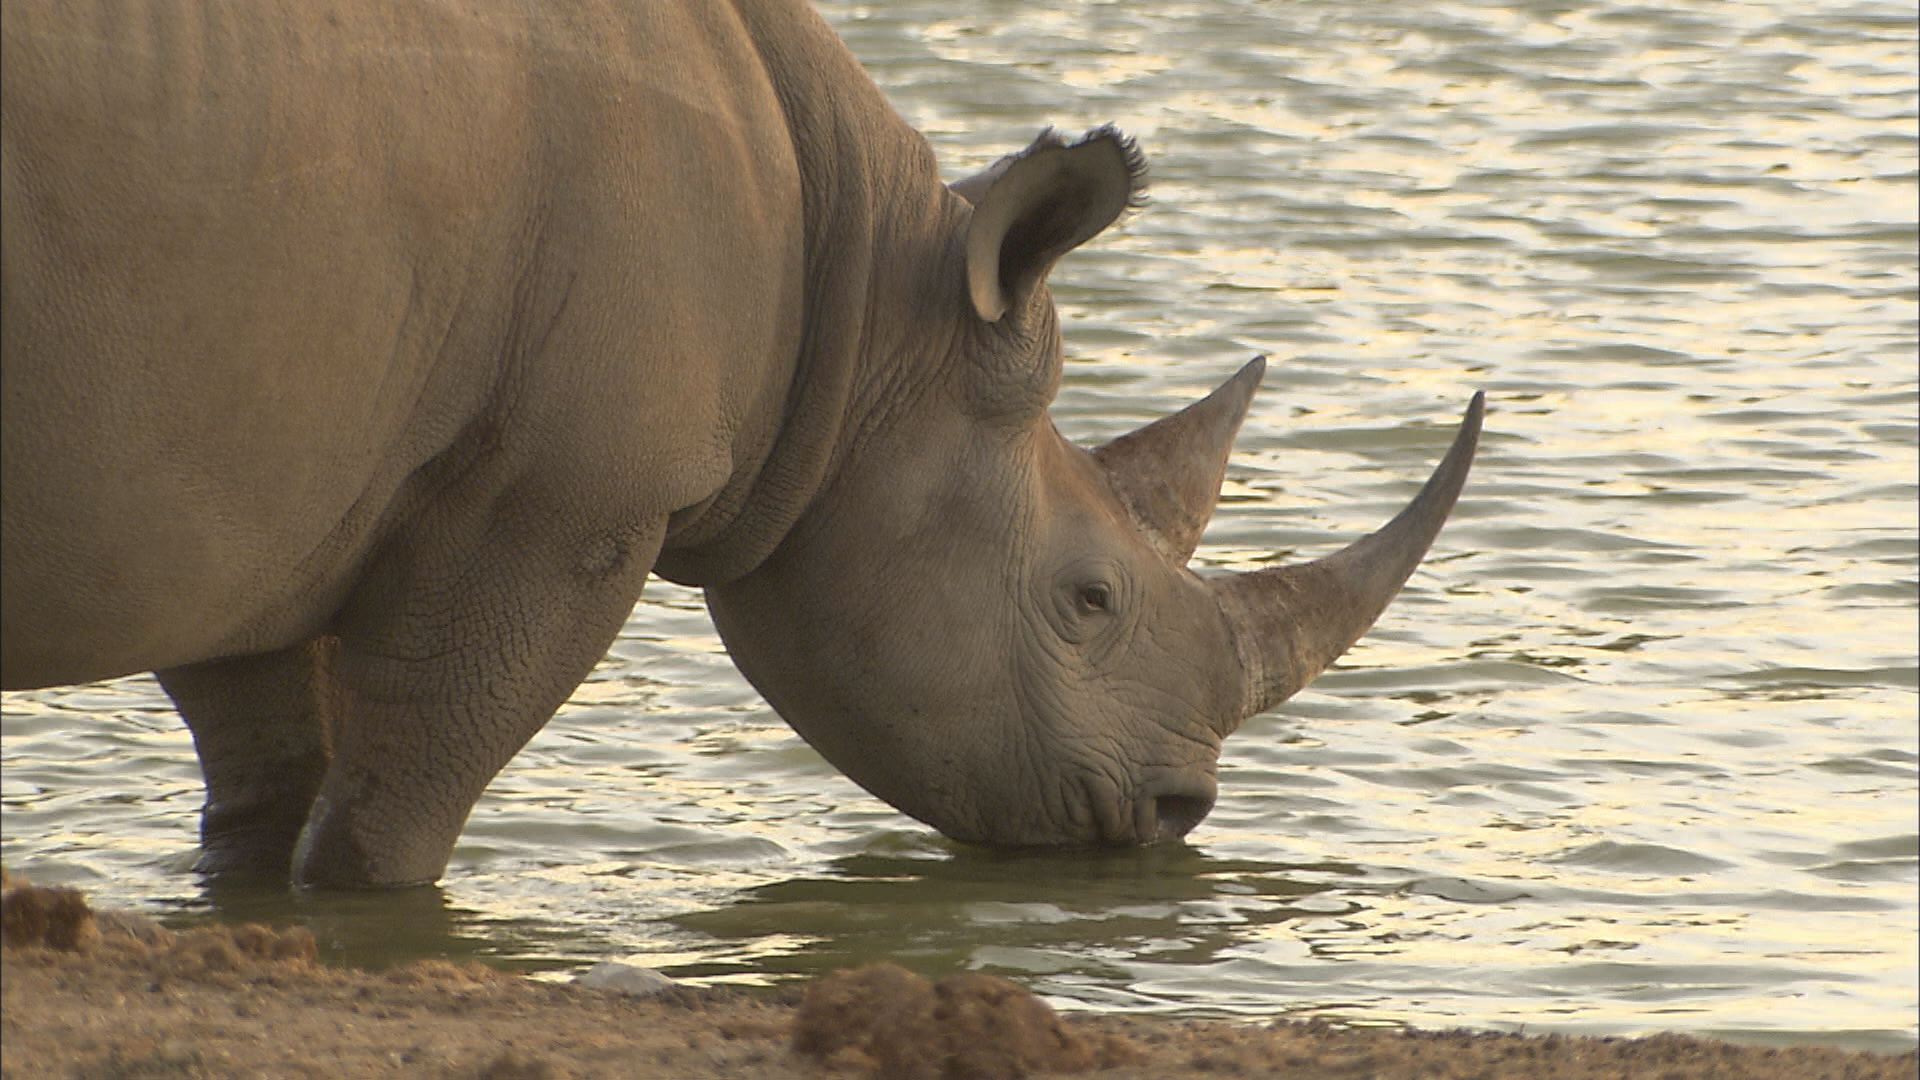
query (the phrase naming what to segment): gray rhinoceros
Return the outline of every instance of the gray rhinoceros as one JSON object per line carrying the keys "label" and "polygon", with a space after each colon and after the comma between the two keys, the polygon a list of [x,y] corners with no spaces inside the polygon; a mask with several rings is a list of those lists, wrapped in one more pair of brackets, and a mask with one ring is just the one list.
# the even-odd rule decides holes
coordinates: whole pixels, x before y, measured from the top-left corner
{"label": "gray rhinoceros", "polygon": [[1141,193],[1143,162],[1129,139],[1105,127],[1073,142],[1052,135],[953,186],[829,28],[801,2],[671,3],[635,0],[162,4],[149,11],[61,0],[8,0],[4,7],[3,519],[4,685],[23,689],[153,670],[191,728],[206,779],[203,869],[271,873],[322,886],[386,886],[435,880],[480,792],[599,661],[652,573],[701,588],[737,664],[793,728],[866,789],[955,839],[990,845],[1130,845],[1183,836],[1211,809],[1221,739],[1302,686],[1365,631],[1420,560],[1464,483],[1481,418],[1477,396],[1451,450],[1419,497],[1382,531],[1316,563],[1204,579],[1185,568],[1217,496],[1230,444],[1263,369],[1256,360],[1200,403],[1089,453],[1066,442],[1048,419],[1063,367],[1047,275],[1056,260],[1112,223]]}

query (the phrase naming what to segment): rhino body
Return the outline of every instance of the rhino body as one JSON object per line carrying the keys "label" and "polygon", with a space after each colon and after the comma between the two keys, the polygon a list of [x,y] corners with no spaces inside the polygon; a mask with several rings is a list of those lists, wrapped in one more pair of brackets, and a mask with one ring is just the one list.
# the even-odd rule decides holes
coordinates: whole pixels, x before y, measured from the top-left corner
{"label": "rhino body", "polygon": [[13,0],[4,6],[0,219],[1,674],[12,689],[155,672],[191,729],[208,786],[201,867],[329,886],[389,886],[437,879],[480,791],[584,679],[628,616],[649,573],[703,588],[729,652],[781,715],[859,784],[956,838],[996,845],[1133,844],[1184,834],[1210,808],[1219,743],[1244,718],[1295,691],[1364,631],[1422,556],[1463,483],[1480,419],[1477,398],[1453,450],[1415,504],[1382,531],[1319,563],[1204,581],[1187,570],[1261,363],[1191,408],[1090,453],[1066,443],[1046,417],[1062,368],[1047,271],[1139,198],[1142,164],[1130,141],[1106,128],[1073,143],[1050,134],[978,176],[944,186],[931,154],[813,11],[796,3],[545,2],[135,5]]}

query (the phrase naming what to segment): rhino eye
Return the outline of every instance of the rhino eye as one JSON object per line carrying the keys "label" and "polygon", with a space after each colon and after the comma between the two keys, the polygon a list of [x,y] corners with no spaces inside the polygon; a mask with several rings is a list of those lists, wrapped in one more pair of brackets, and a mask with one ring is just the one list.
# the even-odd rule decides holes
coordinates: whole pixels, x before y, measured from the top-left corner
{"label": "rhino eye", "polygon": [[1074,644],[1086,644],[1115,631],[1123,614],[1129,610],[1129,581],[1125,570],[1111,560],[1095,556],[1082,558],[1055,570],[1047,596],[1046,617],[1058,635]]}
{"label": "rhino eye", "polygon": [[1088,614],[1111,610],[1111,595],[1109,587],[1103,583],[1092,583],[1081,586],[1077,599],[1082,612]]}

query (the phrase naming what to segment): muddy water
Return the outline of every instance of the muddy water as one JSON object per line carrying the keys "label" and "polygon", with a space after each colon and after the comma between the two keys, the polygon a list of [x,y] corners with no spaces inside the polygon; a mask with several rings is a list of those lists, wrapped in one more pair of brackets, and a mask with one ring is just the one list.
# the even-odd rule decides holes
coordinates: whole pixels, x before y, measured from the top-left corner
{"label": "muddy water", "polygon": [[1391,5],[1195,1],[1168,5],[1030,4],[832,4],[827,13],[956,177],[1025,142],[1039,126],[1120,122],[1153,156],[1154,204],[1057,275],[1071,353],[1057,419],[1069,436],[1098,440],[1195,397],[1257,351],[1274,357],[1200,562],[1219,569],[1321,554],[1387,518],[1423,478],[1474,388],[1490,393],[1488,430],[1473,483],[1431,560],[1373,635],[1310,689],[1230,742],[1218,810],[1184,847],[1096,856],[1000,857],[957,849],[858,791],[794,737],[733,673],[693,592],[656,583],[589,684],[496,784],[474,815],[441,891],[356,901],[209,894],[189,872],[200,791],[188,740],[150,680],[6,697],[3,852],[8,866],[193,920],[213,913],[300,917],[349,960],[456,951],[552,971],[617,954],[692,980],[766,983],[884,955],[934,974],[968,967],[1012,975],[1069,1007],[1592,1032],[1668,1029],[1878,1047],[1916,1039],[1915,37],[1912,4],[1464,2]]}

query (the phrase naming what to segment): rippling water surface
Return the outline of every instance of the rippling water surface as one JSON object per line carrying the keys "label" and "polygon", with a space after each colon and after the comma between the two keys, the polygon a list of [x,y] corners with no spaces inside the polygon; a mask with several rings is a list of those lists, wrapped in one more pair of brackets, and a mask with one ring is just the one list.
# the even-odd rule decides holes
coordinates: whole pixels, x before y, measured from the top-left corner
{"label": "rippling water surface", "polygon": [[1319,3],[988,3],[955,18],[947,3],[830,4],[828,14],[956,178],[1025,143],[1040,126],[1120,122],[1153,157],[1153,204],[1055,274],[1071,356],[1056,416],[1069,436],[1097,441],[1195,398],[1257,351],[1274,357],[1199,561],[1221,569],[1322,554],[1388,518],[1425,477],[1473,389],[1489,392],[1490,416],[1475,476],[1431,558],[1375,631],[1314,686],[1228,743],[1219,808],[1186,846],[1104,855],[1002,857],[954,848],[841,779],[769,712],[726,661],[695,593],[655,582],[605,663],[479,805],[440,891],[349,901],[210,895],[190,872],[201,790],[188,738],[149,679],[6,697],[3,846],[8,867],[172,915],[304,918],[347,960],[455,952],[551,971],[620,955],[693,981],[763,983],[887,955],[932,974],[967,968],[1011,974],[1068,1007],[1591,1032],[1667,1029],[1900,1049],[1916,1039],[1916,48],[1912,3]]}

